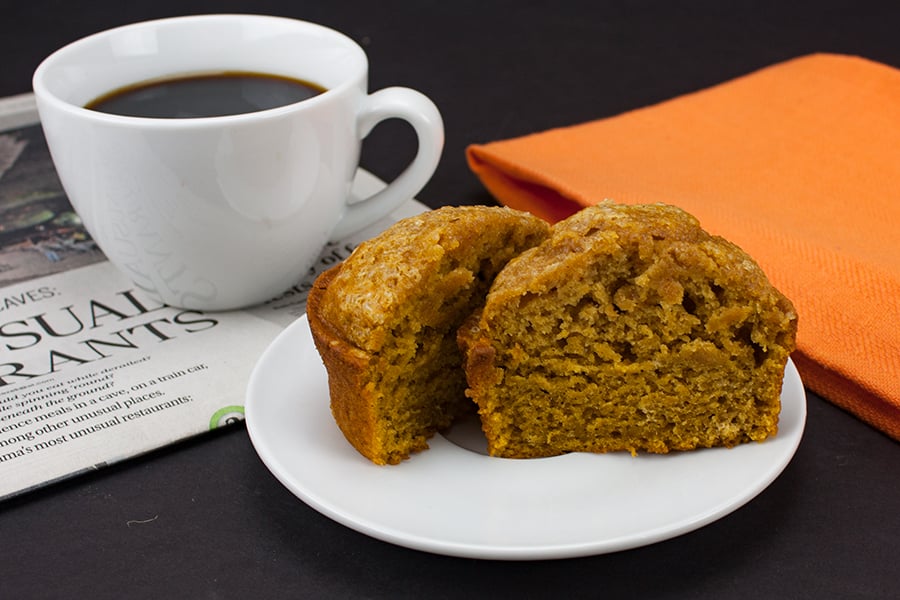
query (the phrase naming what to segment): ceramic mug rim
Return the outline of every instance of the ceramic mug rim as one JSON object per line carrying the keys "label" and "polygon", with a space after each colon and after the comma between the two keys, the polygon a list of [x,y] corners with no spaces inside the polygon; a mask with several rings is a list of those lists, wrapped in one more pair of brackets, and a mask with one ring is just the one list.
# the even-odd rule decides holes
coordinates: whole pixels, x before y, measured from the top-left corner
{"label": "ceramic mug rim", "polygon": [[[76,40],[58,49],[44,59],[35,70],[32,81],[35,95],[49,105],[72,116],[112,125],[174,129],[232,124],[237,125],[262,119],[280,117],[298,110],[307,110],[328,102],[365,82],[368,69],[368,60],[364,51],[354,40],[339,31],[311,22],[285,17],[251,14],[223,13],[163,18],[138,22],[104,30]],[[174,118],[142,117],[111,114],[90,109],[54,90],[51,78],[58,75],[57,70],[62,69],[77,56],[114,38],[142,29],[152,30],[166,27],[197,24],[199,26],[241,22],[290,28],[297,32],[325,36],[337,44],[342,44],[351,55],[353,73],[349,73],[336,85],[323,86],[326,90],[310,98],[281,106],[252,112],[208,117]],[[127,82],[123,86],[181,76],[188,76],[210,71],[168,71],[166,75]],[[102,90],[96,97],[119,88]],[[283,74],[294,77],[298,75]]]}

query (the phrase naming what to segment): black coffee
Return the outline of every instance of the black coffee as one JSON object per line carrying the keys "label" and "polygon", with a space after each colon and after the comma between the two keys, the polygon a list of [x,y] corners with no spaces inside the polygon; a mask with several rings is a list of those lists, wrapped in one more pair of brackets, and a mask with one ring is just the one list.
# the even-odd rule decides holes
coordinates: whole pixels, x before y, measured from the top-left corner
{"label": "black coffee", "polygon": [[178,77],[134,84],[109,92],[87,104],[85,108],[118,115],[159,118],[193,118],[232,115],[260,111],[302,101],[324,92],[324,88],[313,83],[281,76],[251,72],[224,72]]}

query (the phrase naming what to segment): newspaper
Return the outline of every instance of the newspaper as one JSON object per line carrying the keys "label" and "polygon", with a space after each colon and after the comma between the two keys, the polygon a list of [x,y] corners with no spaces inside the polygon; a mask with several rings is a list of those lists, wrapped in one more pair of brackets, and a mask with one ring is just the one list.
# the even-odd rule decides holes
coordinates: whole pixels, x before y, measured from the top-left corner
{"label": "newspaper", "polygon": [[[356,245],[400,219],[428,209],[413,199],[386,219],[342,242],[329,244],[307,276],[278,297],[249,310],[207,313],[170,307],[151,300],[105,259],[72,209],[57,178],[38,120],[33,97],[29,94],[0,99],[0,500],[242,420],[244,396],[247,381],[258,357],[279,332],[305,312],[306,294],[317,274],[346,257]],[[383,182],[361,169],[351,191],[359,199],[383,187]]]}

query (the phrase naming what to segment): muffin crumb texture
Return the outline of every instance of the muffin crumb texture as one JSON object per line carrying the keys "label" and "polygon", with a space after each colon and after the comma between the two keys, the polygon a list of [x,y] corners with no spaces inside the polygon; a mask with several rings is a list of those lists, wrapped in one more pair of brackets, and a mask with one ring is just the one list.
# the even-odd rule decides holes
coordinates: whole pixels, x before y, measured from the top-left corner
{"label": "muffin crumb texture", "polygon": [[513,458],[550,456],[568,452],[646,451],[656,453],[761,441],[777,433],[781,386],[787,357],[793,349],[798,319],[791,303],[769,283],[759,266],[737,246],[703,231],[692,215],[668,205],[618,205],[605,201],[554,225],[549,240],[512,260],[496,279],[483,307],[471,316],[459,332],[459,343],[465,354],[470,397],[477,403],[491,455]]}

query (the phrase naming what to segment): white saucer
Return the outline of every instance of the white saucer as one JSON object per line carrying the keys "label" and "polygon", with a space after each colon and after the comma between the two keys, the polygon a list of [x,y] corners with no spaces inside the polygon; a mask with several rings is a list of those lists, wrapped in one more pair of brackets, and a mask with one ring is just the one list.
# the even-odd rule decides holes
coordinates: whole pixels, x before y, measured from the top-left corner
{"label": "white saucer", "polygon": [[431,439],[430,448],[395,466],[376,466],[357,453],[346,441],[330,415],[326,372],[315,350],[305,315],[288,327],[263,354],[250,377],[245,409],[248,431],[259,456],[280,482],[307,504],[335,521],[378,539],[411,548],[453,556],[492,559],[545,559],[592,555],[623,550],[665,540],[702,527],[734,511],[765,489],[787,466],[801,440],[806,417],[805,393],[795,366],[789,361],[785,374],[779,432],[775,438],[730,449],[713,449],[665,455],[571,454],[551,458],[520,460],[492,458],[461,446],[472,447],[471,433],[451,437],[469,440],[459,446],[440,434]]}

